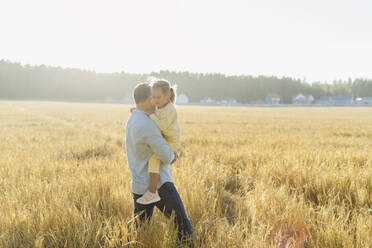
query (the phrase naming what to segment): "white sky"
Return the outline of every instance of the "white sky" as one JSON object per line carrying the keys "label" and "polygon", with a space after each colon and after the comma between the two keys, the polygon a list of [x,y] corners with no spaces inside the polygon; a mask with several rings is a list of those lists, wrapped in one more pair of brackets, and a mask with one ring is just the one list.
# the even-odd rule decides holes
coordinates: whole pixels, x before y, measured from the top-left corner
{"label": "white sky", "polygon": [[364,77],[372,78],[372,1],[368,0],[213,0],[103,0],[99,1],[89,0],[0,0],[0,59],[4,59],[33,65],[45,64],[94,70],[98,72],[147,72],[165,70],[200,72],[217,72],[230,74],[289,76],[299,78],[305,78],[309,81],[341,79]]}

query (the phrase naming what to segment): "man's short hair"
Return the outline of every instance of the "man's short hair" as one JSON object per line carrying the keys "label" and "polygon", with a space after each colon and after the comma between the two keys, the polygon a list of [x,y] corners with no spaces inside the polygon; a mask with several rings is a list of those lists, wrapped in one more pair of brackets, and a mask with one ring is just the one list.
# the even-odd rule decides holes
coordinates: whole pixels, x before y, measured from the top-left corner
{"label": "man's short hair", "polygon": [[136,104],[138,104],[148,99],[148,98],[151,94],[151,86],[147,83],[141,83],[137,84],[134,90],[133,95],[134,99]]}

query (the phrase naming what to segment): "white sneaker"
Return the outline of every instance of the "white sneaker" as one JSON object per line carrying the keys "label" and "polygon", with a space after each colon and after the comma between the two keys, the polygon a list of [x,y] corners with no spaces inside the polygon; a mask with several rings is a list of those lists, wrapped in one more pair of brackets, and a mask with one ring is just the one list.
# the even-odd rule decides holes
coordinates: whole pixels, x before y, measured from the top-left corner
{"label": "white sneaker", "polygon": [[138,203],[144,205],[146,205],[160,201],[161,199],[157,190],[155,193],[149,192],[151,191],[146,191],[146,193],[135,201]]}

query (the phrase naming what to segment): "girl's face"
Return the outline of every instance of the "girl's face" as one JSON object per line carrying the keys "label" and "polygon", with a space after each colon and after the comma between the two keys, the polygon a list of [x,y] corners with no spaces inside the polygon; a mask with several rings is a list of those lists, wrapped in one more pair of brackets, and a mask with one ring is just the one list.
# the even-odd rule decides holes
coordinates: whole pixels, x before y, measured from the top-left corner
{"label": "girl's face", "polygon": [[159,108],[161,108],[165,106],[165,105],[169,103],[170,99],[170,93],[166,94],[160,89],[156,89],[152,91],[152,100],[155,105]]}

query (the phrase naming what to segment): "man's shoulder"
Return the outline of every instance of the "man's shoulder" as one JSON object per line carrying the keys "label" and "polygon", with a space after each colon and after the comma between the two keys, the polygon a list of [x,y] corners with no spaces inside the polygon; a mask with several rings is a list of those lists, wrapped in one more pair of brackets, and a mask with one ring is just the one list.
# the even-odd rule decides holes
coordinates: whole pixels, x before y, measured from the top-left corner
{"label": "man's shoulder", "polygon": [[134,130],[143,134],[143,135],[147,135],[150,132],[157,132],[158,130],[157,126],[156,125],[147,115],[139,113],[133,113],[128,120],[127,125],[128,126],[130,126]]}

